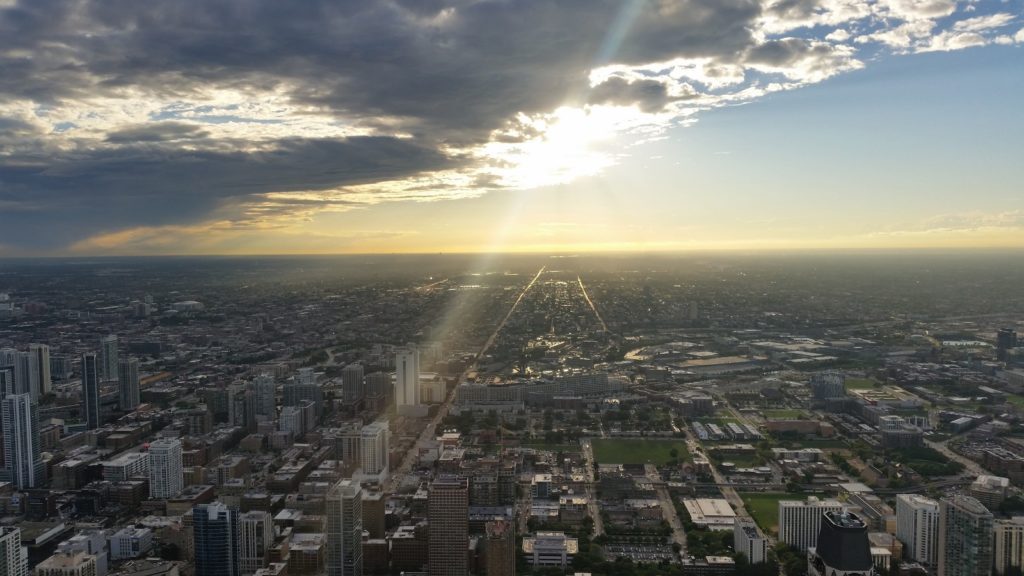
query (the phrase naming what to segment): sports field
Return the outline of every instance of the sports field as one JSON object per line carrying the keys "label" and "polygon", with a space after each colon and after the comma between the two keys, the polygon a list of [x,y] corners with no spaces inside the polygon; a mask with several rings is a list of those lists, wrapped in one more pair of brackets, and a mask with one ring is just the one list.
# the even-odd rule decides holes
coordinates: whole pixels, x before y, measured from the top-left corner
{"label": "sports field", "polygon": [[763,531],[774,535],[778,534],[778,501],[783,500],[801,500],[800,495],[784,493],[741,493],[745,507]]}
{"label": "sports field", "polygon": [[592,441],[594,456],[598,463],[609,464],[644,464],[649,463],[661,465],[672,459],[671,449],[676,448],[679,460],[689,460],[690,456],[685,443],[681,440],[671,439],[660,440],[650,439],[596,439]]}

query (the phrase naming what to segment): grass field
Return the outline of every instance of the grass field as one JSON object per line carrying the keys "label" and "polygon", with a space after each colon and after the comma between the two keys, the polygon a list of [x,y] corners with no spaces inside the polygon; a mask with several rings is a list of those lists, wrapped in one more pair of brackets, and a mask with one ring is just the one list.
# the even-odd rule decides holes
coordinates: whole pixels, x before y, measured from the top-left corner
{"label": "grass field", "polygon": [[804,416],[804,412],[798,409],[768,409],[761,412],[765,418],[772,419],[797,419]]}
{"label": "grass field", "polygon": [[519,445],[524,448],[531,448],[539,450],[544,450],[556,452],[560,451],[567,452],[578,452],[581,447],[577,444],[548,444],[541,442],[524,442]]}
{"label": "grass field", "polygon": [[732,454],[728,455],[716,454],[715,457],[719,462],[730,462],[741,468],[755,467],[764,465],[764,461],[754,453],[749,454]]}
{"label": "grass field", "polygon": [[778,532],[778,501],[783,500],[800,500],[800,495],[784,493],[742,493],[741,497],[747,510],[755,520],[762,530],[776,536]]}
{"label": "grass field", "polygon": [[592,441],[594,456],[598,463],[613,464],[645,464],[649,462],[654,464],[661,465],[672,459],[670,452],[673,448],[677,449],[680,460],[689,460],[690,456],[685,443],[679,440],[668,439],[664,440],[646,439],[596,439]]}
{"label": "grass field", "polygon": [[1007,401],[1012,404],[1019,407],[1024,407],[1024,396],[1013,394],[1008,394],[1007,397]]}
{"label": "grass field", "polygon": [[847,377],[845,381],[845,386],[846,390],[863,389],[869,389],[874,387],[877,383],[874,379],[868,378],[857,378]]}

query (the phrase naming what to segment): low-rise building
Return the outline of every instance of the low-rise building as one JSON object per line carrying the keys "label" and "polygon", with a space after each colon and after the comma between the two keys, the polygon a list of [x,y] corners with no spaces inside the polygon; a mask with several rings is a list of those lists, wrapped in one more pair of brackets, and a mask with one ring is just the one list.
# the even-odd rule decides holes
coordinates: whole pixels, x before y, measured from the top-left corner
{"label": "low-rise building", "polygon": [[555,566],[560,567],[564,570],[578,552],[578,539],[566,536],[563,532],[538,532],[532,537],[523,538],[522,550],[530,564],[534,566]]}

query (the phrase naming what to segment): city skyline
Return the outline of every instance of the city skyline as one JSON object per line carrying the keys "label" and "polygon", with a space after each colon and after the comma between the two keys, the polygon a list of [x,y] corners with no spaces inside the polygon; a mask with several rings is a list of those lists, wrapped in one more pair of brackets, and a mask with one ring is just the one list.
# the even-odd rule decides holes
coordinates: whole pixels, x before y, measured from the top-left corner
{"label": "city skyline", "polygon": [[3,532],[0,567],[37,575],[173,576],[187,572],[228,576],[437,574],[588,573],[598,576],[810,576],[835,573],[882,574],[926,570],[941,576],[1016,573],[1024,563],[1024,295],[1018,254],[943,254],[666,256],[662,255],[500,256],[417,255],[298,257],[89,258],[7,260],[0,300],[0,394],[3,398],[5,509],[11,529]]}
{"label": "city skyline", "polygon": [[1024,248],[1024,201],[1018,191],[1020,143],[1024,28],[1021,1],[881,0],[872,4],[843,0],[798,3],[771,1],[486,2],[270,3],[200,2],[178,6],[8,2],[0,2],[0,128],[0,256],[433,252],[540,252],[962,248]]}

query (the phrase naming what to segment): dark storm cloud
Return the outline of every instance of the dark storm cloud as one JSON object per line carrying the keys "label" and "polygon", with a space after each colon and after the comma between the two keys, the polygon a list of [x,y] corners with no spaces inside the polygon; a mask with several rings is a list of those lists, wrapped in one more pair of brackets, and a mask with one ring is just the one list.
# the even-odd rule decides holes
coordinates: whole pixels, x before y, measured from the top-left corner
{"label": "dark storm cloud", "polygon": [[670,96],[667,86],[662,82],[655,80],[637,80],[631,81],[618,77],[612,77],[593,88],[590,94],[590,102],[600,104],[637,105],[642,111],[652,113],[661,111],[671,101],[681,98]]}
{"label": "dark storm cloud", "polygon": [[[326,105],[338,113],[367,117],[384,115],[405,117],[410,125],[449,134],[465,131],[473,138],[500,125],[511,113],[550,110],[566,97],[586,87],[586,78],[625,3],[620,0],[584,0],[501,2],[389,2],[377,0],[338,2],[307,0],[301,2],[184,0],[172,2],[32,0],[0,14],[0,38],[9,46],[33,51],[34,58],[4,58],[0,92],[35,98],[130,86],[187,94],[190,86],[215,84],[267,86],[286,82],[295,98]],[[692,0],[651,2],[645,3],[612,57],[618,63],[642,63],[682,56],[730,56],[752,45],[750,26],[761,10],[753,0]],[[454,5],[456,9],[445,17],[443,8]]]}
{"label": "dark storm cloud", "polygon": [[141,142],[159,142],[208,137],[209,133],[198,126],[177,122],[160,122],[149,124],[128,127],[109,133],[107,137],[108,142],[122,143]]}
{"label": "dark storm cloud", "polygon": [[772,66],[785,66],[804,57],[808,51],[813,49],[808,41],[798,38],[789,38],[781,40],[769,41],[754,48],[748,53],[747,62],[755,64],[762,64]]}
{"label": "dark storm cloud", "polygon": [[[337,119],[362,127],[386,127],[414,135],[414,143],[385,138],[332,141],[284,140],[266,145],[267,153],[230,152],[245,143],[213,140],[208,132],[191,124],[170,122],[112,127],[103,146],[30,157],[0,155],[0,200],[32,207],[40,225],[50,213],[54,230],[41,235],[9,215],[0,215],[0,227],[7,226],[0,243],[51,241],[136,225],[197,221],[227,198],[243,201],[265,192],[286,192],[392,180],[415,173],[445,169],[456,162],[440,150],[447,145],[479,145],[517,113],[547,112],[566,102],[638,103],[644,110],[657,110],[669,99],[664,86],[643,82],[621,85],[611,80],[589,94],[588,71],[604,63],[638,64],[682,57],[708,57],[730,63],[755,44],[751,31],[761,8],[755,0],[640,0],[635,18],[614,35],[627,2],[620,0],[540,0],[473,2],[466,0],[301,0],[178,0],[171,2],[140,2],[136,0],[23,0],[13,7],[0,10],[0,99],[25,99],[44,107],[99,95],[112,98],[156,96],[189,102],[191,96],[211,88],[281,90],[293,103],[317,105],[328,122]],[[181,147],[198,139],[210,152]]]}
{"label": "dark storm cloud", "polygon": [[[52,161],[44,158],[22,158],[19,162],[0,165],[0,205],[11,207],[0,212],[0,230],[13,241],[27,234],[54,248],[100,230],[142,226],[156,226],[198,221],[226,203],[250,200],[267,193],[285,190],[326,190],[341,186],[362,184],[459,165],[432,148],[421,146],[411,140],[379,137],[364,137],[341,140],[291,140],[280,142],[276,149],[266,152],[197,152],[162,146],[143,145],[75,154]],[[275,203],[300,208],[317,204],[316,200],[286,199]]]}

